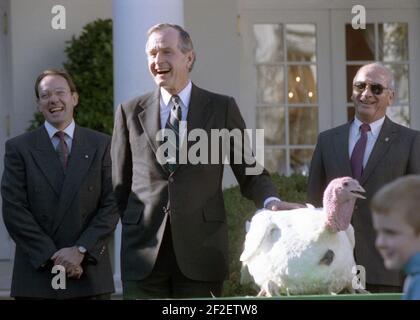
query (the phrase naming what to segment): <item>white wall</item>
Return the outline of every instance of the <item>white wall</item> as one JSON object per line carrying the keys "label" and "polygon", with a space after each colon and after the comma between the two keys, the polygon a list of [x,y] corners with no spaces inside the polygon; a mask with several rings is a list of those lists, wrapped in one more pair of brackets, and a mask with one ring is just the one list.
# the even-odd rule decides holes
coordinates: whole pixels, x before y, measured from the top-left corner
{"label": "white wall", "polygon": [[[79,35],[84,25],[98,18],[112,18],[112,0],[63,0],[59,1],[53,0],[12,0],[10,20],[11,26],[11,34],[12,86],[13,109],[12,118],[12,136],[17,135],[25,131],[36,109],[33,85],[38,74],[48,67],[61,67],[66,58],[64,51],[67,42],[74,35]],[[66,30],[54,30],[51,26],[51,21],[54,15],[51,11],[52,7],[58,4],[63,5],[66,9]]]}

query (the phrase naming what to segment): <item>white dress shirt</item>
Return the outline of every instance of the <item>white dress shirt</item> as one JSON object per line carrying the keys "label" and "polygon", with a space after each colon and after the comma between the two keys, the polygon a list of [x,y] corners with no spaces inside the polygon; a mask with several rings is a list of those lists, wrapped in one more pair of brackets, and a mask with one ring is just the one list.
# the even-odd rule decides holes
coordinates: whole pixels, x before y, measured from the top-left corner
{"label": "white dress shirt", "polygon": [[[55,136],[55,132],[61,131],[52,125],[49,122],[45,121],[44,124],[54,148],[54,150],[56,150],[60,140],[59,137]],[[74,118],[71,123],[63,130],[62,131],[66,133],[65,134],[64,138],[68,147],[69,153],[71,152],[73,136],[74,134],[75,125]]]}

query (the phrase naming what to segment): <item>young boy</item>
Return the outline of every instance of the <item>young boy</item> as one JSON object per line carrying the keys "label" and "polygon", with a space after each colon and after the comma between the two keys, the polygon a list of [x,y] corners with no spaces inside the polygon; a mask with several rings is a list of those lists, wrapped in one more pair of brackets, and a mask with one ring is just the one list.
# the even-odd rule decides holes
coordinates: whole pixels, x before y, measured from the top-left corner
{"label": "young boy", "polygon": [[404,284],[404,294],[403,299],[410,300],[420,300],[420,175],[408,175],[403,177],[399,178],[380,189],[375,195],[372,200],[371,206],[373,218],[373,224],[377,233],[376,246],[384,260],[385,267],[388,269],[403,269],[407,277]]}

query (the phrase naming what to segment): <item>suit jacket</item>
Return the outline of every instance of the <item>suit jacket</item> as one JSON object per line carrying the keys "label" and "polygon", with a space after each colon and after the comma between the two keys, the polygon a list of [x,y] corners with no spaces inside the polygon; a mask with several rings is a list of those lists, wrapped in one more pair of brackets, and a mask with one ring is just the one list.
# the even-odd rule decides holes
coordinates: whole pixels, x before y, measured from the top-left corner
{"label": "suit jacket", "polygon": [[[12,296],[51,298],[73,298],[114,292],[113,278],[107,246],[108,241],[118,221],[118,211],[112,191],[110,150],[110,137],[106,135],[76,125],[70,154],[66,174],[44,126],[14,138],[6,142],[5,166],[1,184],[1,192],[3,200],[3,216],[5,224],[11,236],[16,243],[16,248],[11,291]],[[49,259],[60,248],[73,246],[77,244],[85,247],[88,251],[82,263],[84,272],[80,280],[66,279],[66,290],[52,288],[51,281],[55,274],[51,273],[53,264]]]}
{"label": "suit jacket", "polygon": [[[160,94],[158,90],[141,96],[119,106],[116,112],[111,154],[113,165],[113,180],[115,192],[121,215],[122,225],[122,280],[140,280],[149,275],[155,263],[165,227],[166,220],[169,219],[175,256],[179,266],[184,275],[194,280],[205,281],[222,281],[228,276],[228,241],[226,216],[222,190],[223,165],[219,159],[218,164],[181,164],[171,176],[167,169],[156,160],[156,153],[159,143],[155,138],[160,126]],[[203,128],[210,138],[210,129],[245,129],[245,124],[233,98],[209,92],[193,85],[187,120],[187,133],[196,128]],[[254,200],[257,207],[261,207],[266,197],[278,195],[266,171],[259,175],[245,175],[245,164],[230,164],[241,187],[242,195]],[[194,143],[188,141],[188,148]]]}
{"label": "suit jacket", "polygon": [[[386,117],[377,140],[371,153],[360,180],[361,185],[366,189],[366,199],[357,199],[352,219],[352,224],[355,230],[355,257],[357,264],[365,266],[366,272],[366,280],[368,284],[389,285],[398,286],[402,285],[402,278],[399,272],[386,270],[381,257],[375,246],[376,235],[372,223],[372,219],[369,204],[376,191],[386,184],[399,177],[408,174],[420,174],[420,132],[396,124]],[[321,207],[323,193],[328,183],[334,178],[344,176],[352,176],[348,147],[350,123],[322,132],[319,136],[311,164],[308,189],[309,202]]]}

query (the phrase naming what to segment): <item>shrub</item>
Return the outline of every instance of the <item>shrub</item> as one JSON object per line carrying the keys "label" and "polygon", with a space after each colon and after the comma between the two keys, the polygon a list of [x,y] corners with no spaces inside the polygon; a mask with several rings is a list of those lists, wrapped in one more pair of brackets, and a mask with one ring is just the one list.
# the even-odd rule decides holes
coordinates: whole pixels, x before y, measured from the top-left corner
{"label": "shrub", "polygon": [[[71,40],[66,42],[68,45],[65,50],[68,60],[64,65],[64,68],[72,77],[79,93],[79,103],[75,110],[75,120],[79,125],[110,134],[112,133],[113,123],[113,65],[112,42],[112,19],[103,20],[99,19],[86,25],[83,29],[79,37],[73,36]],[[31,122],[29,129],[35,128],[42,124],[44,119],[41,113],[37,112]]]}
{"label": "shrub", "polygon": [[[240,284],[241,264],[239,258],[243,250],[243,246],[245,238],[245,222],[251,219],[256,210],[255,206],[253,202],[244,198],[240,193],[239,186],[224,190],[225,207],[226,205],[229,233],[229,255],[230,261],[229,265],[230,271],[230,275],[229,280],[225,282],[223,295],[227,297],[244,296],[251,295],[255,296],[257,293],[254,289],[247,285],[245,286]],[[281,197],[284,201],[304,203],[306,199],[307,185],[307,177],[300,175],[293,175],[289,177],[281,176],[276,174],[272,176],[272,180],[278,190]]]}

